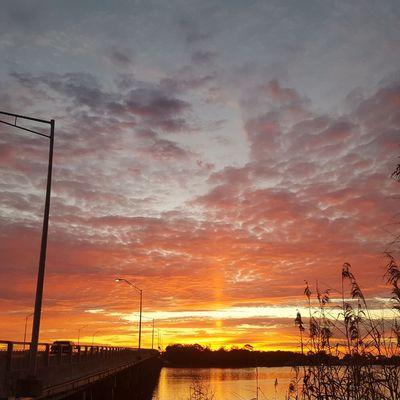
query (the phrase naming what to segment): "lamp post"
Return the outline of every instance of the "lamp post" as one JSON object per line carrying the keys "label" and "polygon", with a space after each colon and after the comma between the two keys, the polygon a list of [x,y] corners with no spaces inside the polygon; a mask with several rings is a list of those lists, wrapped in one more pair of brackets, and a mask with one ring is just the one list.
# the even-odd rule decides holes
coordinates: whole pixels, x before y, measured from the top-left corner
{"label": "lamp post", "polygon": [[24,335],[23,344],[23,350],[25,350],[26,336],[27,330],[27,326],[28,318],[34,315],[32,314],[34,313],[29,313],[31,314],[26,315],[25,320]]}
{"label": "lamp post", "polygon": [[92,348],[94,344],[94,339],[95,335],[99,333],[101,331],[95,331],[92,336]]}
{"label": "lamp post", "polygon": [[[44,213],[39,262],[36,291],[35,303],[30,347],[29,368],[29,372],[33,377],[36,373],[37,350],[39,338],[41,314],[44,280],[46,259],[47,245],[48,229],[50,206],[52,171],[53,157],[54,137],[55,123],[54,119],[46,120],[0,111],[0,115],[13,118],[15,123],[11,123],[0,119],[1,124],[2,123],[49,139],[49,148],[48,165],[46,191]],[[47,134],[29,129],[17,124],[18,119],[26,120],[48,125],[50,126],[50,133]]]}
{"label": "lamp post", "polygon": [[140,296],[140,304],[139,323],[139,333],[138,344],[138,348],[141,349],[141,338],[142,318],[142,300],[143,290],[139,288],[127,280],[123,278],[118,278],[114,280],[117,282],[124,282],[129,285],[133,288],[139,292]]}
{"label": "lamp post", "polygon": [[155,320],[153,317],[152,326],[152,347],[151,347],[153,350],[154,346],[154,338],[155,324]]}
{"label": "lamp post", "polygon": [[81,330],[88,326],[87,324],[83,326],[81,326],[78,330],[78,335],[77,344],[79,347],[80,343],[80,334]]}

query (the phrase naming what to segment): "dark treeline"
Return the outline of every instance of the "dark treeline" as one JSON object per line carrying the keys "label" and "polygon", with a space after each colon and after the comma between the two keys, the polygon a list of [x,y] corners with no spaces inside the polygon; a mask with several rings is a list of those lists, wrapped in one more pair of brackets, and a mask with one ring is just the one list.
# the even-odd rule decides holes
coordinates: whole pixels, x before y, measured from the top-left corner
{"label": "dark treeline", "polygon": [[194,367],[234,367],[263,366],[288,366],[301,364],[306,362],[307,357],[298,353],[287,351],[270,351],[266,352],[258,351],[253,351],[248,348],[232,348],[228,350],[224,348],[217,350],[212,350],[208,347],[204,347],[198,344],[189,345],[175,344],[167,347],[163,355],[164,360],[169,364],[173,366]]}
{"label": "dark treeline", "polygon": [[304,355],[300,353],[289,351],[254,351],[247,345],[243,348],[232,348],[228,350],[224,348],[217,350],[212,350],[197,344],[189,345],[175,344],[167,347],[163,355],[163,360],[167,365],[179,367],[248,367],[263,366],[268,367],[308,365],[333,364],[337,365],[350,363],[373,364],[399,364],[400,358],[379,358],[370,356],[366,357],[357,356],[357,358],[346,357],[342,359],[329,355],[324,352],[313,354]]}
{"label": "dark treeline", "polygon": [[309,357],[301,354],[289,351],[254,351],[250,349],[250,345],[243,348],[232,348],[228,350],[224,348],[217,350],[212,350],[208,347],[204,347],[198,344],[189,345],[175,344],[167,347],[163,355],[164,360],[169,364],[174,366],[197,367],[235,367],[260,366],[288,366],[305,364],[310,362]]}

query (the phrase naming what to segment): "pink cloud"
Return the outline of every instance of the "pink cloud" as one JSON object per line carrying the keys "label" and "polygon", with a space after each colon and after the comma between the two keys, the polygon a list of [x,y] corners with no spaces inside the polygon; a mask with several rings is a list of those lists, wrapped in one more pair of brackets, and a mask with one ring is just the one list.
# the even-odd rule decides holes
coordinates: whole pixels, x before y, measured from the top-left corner
{"label": "pink cloud", "polygon": [[[370,296],[382,293],[384,288],[378,283],[380,255],[390,235],[385,235],[383,227],[397,211],[396,184],[389,176],[395,165],[390,163],[399,148],[395,146],[399,125],[396,87],[383,89],[359,104],[352,113],[340,116],[320,115],[295,90],[282,88],[278,82],[270,82],[262,89],[266,107],[243,122],[246,138],[251,151],[249,160],[241,166],[229,164],[217,171],[212,166],[204,168],[196,162],[198,157],[176,139],[163,137],[164,123],[179,121],[191,107],[177,98],[150,91],[142,100],[133,92],[130,112],[136,115],[132,121],[122,112],[113,120],[81,111],[77,121],[66,122],[59,134],[51,219],[44,319],[45,336],[51,338],[51,329],[67,330],[61,319],[70,319],[75,326],[87,319],[93,327],[99,325],[109,334],[113,328],[122,333],[126,325],[110,313],[128,313],[137,308],[131,293],[115,286],[114,278],[119,275],[128,277],[145,289],[145,312],[204,309],[257,303],[270,305],[297,304],[301,300],[303,279],[318,279],[334,286],[338,283],[340,267],[344,261],[350,261]],[[3,182],[4,202],[11,216],[3,215],[0,248],[6,267],[0,271],[0,291],[6,304],[1,310],[3,319],[11,321],[10,335],[18,332],[21,322],[9,313],[10,301],[21,315],[31,309],[39,244],[42,201],[42,173],[39,169],[45,165],[45,155],[35,148],[26,164],[17,158],[15,147],[1,143],[3,165],[21,179],[27,179],[29,191],[20,183],[11,188]],[[109,95],[83,77],[77,93],[69,78],[65,77],[54,87],[74,103],[79,102],[95,111],[110,104]],[[201,190],[193,192],[178,205],[168,205],[155,209],[164,200],[158,196],[189,184],[194,175],[191,163],[202,172]],[[245,340],[239,324],[266,324],[270,322],[244,318],[235,322],[228,318],[221,323],[232,328],[226,341]],[[166,329],[176,330],[179,326],[204,328],[216,321],[179,322],[170,320],[162,322]],[[276,332],[288,332],[290,323],[282,318]],[[88,314],[84,309],[105,309],[106,313]],[[91,93],[98,93],[100,98],[90,104]],[[264,338],[255,329],[253,333],[261,343]],[[158,186],[156,194],[144,189]],[[163,118],[148,122],[157,113]],[[28,158],[29,148],[21,153]]]}

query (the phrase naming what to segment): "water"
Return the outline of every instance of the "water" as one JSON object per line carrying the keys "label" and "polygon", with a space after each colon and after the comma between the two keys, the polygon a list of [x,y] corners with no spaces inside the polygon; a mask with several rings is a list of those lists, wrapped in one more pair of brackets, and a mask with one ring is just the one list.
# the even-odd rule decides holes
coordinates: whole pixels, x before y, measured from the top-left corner
{"label": "water", "polygon": [[[186,368],[163,368],[160,375],[158,386],[153,397],[156,400],[189,400],[191,391],[196,382],[201,382],[202,389],[214,394],[214,397],[208,396],[214,400],[250,400],[256,398],[256,372],[255,368],[239,368],[233,369],[221,368],[188,369]],[[271,368],[259,367],[258,372],[259,400],[284,400],[290,381],[294,375],[293,371],[290,367]],[[277,378],[278,382],[275,391],[275,381]]]}

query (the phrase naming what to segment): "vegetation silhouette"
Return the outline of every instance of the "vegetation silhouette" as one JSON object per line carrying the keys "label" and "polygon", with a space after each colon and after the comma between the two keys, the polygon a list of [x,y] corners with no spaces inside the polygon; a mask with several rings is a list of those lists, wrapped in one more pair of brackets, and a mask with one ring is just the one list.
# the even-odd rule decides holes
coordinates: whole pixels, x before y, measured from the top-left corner
{"label": "vegetation silhouette", "polygon": [[387,356],[383,355],[365,354],[334,354],[321,349],[315,352],[309,350],[307,354],[302,354],[298,352],[277,350],[279,351],[251,351],[244,348],[237,348],[212,350],[208,347],[202,346],[198,344],[174,344],[168,346],[162,356],[165,364],[174,367],[203,368],[214,367],[229,368],[252,367],[310,366],[323,364],[340,366],[352,364],[375,365],[400,365],[400,357],[396,355]]}
{"label": "vegetation silhouette", "polygon": [[[323,291],[316,285],[314,300],[312,291],[308,283],[304,291],[308,305],[308,319],[304,322],[299,311],[294,321],[299,330],[301,350],[306,349],[308,354],[315,354],[322,351],[331,356],[321,363],[316,365],[295,368],[295,377],[289,385],[287,396],[287,400],[323,400],[327,399],[366,400],[400,400],[400,268],[393,253],[398,252],[399,236],[394,237],[395,251],[384,253],[387,260],[384,277],[391,290],[391,317],[380,315],[368,303],[349,263],[343,263],[341,282],[341,291],[336,299],[331,297],[330,288]],[[400,163],[392,174],[393,179],[400,182]],[[340,358],[340,363],[331,363],[332,357]]]}
{"label": "vegetation silhouette", "polygon": [[205,347],[198,344],[174,344],[167,347],[163,355],[163,360],[167,365],[179,367],[190,367],[194,368],[219,367],[231,368],[240,367],[254,367],[258,366],[273,367],[284,366],[315,365],[323,362],[340,363],[339,359],[324,352],[306,355],[297,352],[287,351],[253,351],[246,348],[238,348],[234,347],[230,349],[221,348],[217,350],[212,350],[208,347]]}

